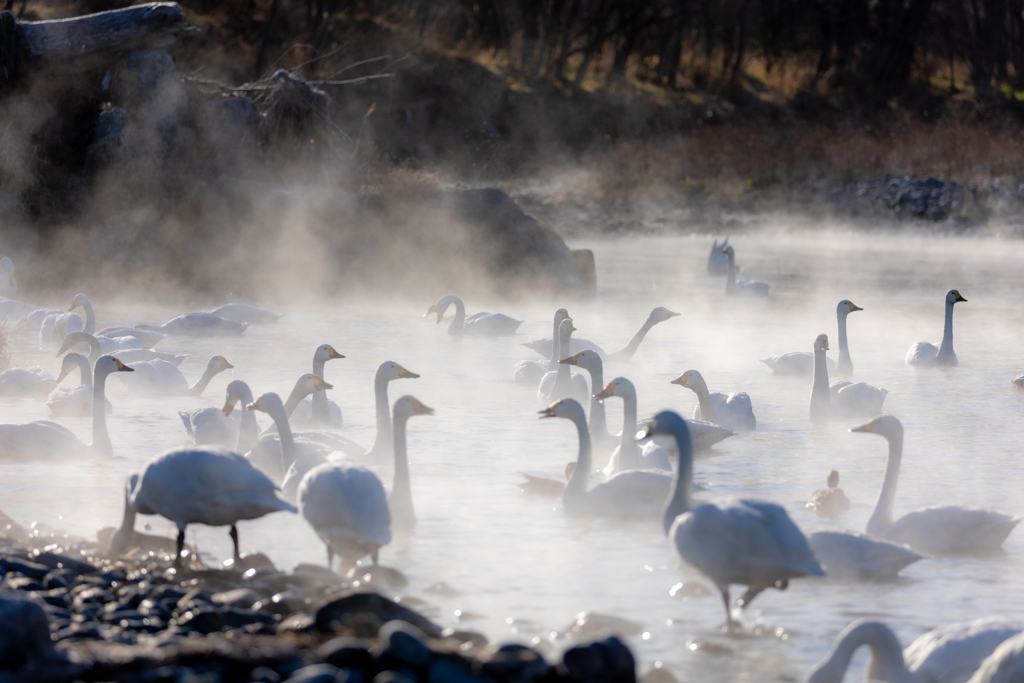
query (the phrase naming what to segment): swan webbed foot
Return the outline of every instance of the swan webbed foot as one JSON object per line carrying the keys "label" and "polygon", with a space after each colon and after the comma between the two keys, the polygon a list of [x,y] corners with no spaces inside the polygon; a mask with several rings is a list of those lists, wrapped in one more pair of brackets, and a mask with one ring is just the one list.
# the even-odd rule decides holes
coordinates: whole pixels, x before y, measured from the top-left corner
{"label": "swan webbed foot", "polygon": [[176,569],[180,568],[183,548],[185,539],[185,528],[183,527],[179,529],[179,530],[176,542],[176,552],[173,566]]}
{"label": "swan webbed foot", "polygon": [[239,550],[238,533],[236,525],[232,524],[230,528],[229,534],[232,540],[234,553],[233,558],[236,566],[240,564],[241,559]]}

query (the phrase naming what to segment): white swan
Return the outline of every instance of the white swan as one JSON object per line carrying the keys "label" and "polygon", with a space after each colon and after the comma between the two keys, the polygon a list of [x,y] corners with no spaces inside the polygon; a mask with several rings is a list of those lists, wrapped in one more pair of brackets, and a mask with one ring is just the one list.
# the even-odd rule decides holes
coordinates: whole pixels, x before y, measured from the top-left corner
{"label": "white swan", "polygon": [[820,531],[810,535],[808,542],[816,557],[824,568],[829,579],[854,580],[862,581],[894,578],[905,567],[923,558],[920,554],[903,545],[886,541],[855,532]]}
{"label": "white swan", "polygon": [[614,449],[608,464],[601,472],[608,478],[621,471],[642,469],[660,470],[671,479],[672,470],[668,456],[664,449],[653,443],[645,444],[642,452],[634,437],[636,432],[637,418],[637,396],[633,382],[623,377],[618,377],[613,380],[599,393],[594,396],[595,400],[602,401],[611,397],[623,398],[624,418],[620,444]]}
{"label": "white swan", "polygon": [[122,378],[130,394],[135,397],[183,396],[200,396],[214,376],[223,371],[235,367],[222,356],[218,355],[210,359],[203,374],[191,387],[178,367],[166,361],[160,360],[133,363],[129,365],[135,371],[132,375]]}
{"label": "white swan", "polygon": [[[605,405],[604,401],[590,396],[589,429],[593,445],[605,452],[614,449],[620,440],[608,432],[607,426]],[[587,370],[590,374],[591,379],[590,386],[597,388],[606,386],[603,379],[603,362],[596,352],[588,349],[577,353],[570,357],[562,359],[559,363],[576,366]]]}
{"label": "white swan", "polygon": [[[546,356],[549,361],[531,360],[520,360],[514,367],[512,380],[516,383],[539,384],[545,373],[554,369],[552,365],[552,359],[559,360],[557,350],[559,326],[563,320],[570,318],[568,311],[564,308],[560,308],[555,311],[553,322],[552,338],[545,340],[549,346]],[[521,344],[528,347],[532,342]]]}
{"label": "white swan", "polygon": [[[93,375],[91,366],[87,358],[77,353],[69,353],[63,358],[61,371],[56,381],[57,385],[76,368],[80,370],[80,385],[75,387],[57,387],[52,391],[47,400],[47,405],[50,416],[55,417],[88,416],[92,414],[93,388]],[[112,414],[112,406],[109,400],[105,400],[105,414]]]}
{"label": "white swan", "polygon": [[[656,325],[669,319],[681,315],[663,307],[655,307],[641,327],[624,347],[612,353],[608,353],[595,343],[589,340],[580,338],[573,338],[570,342],[569,350],[561,349],[561,353],[563,358],[588,349],[597,352],[605,362],[614,361],[626,362],[630,360],[649,331]],[[547,358],[551,358],[553,343],[552,339],[543,339],[524,343],[522,345],[533,350]]]}
{"label": "white swan", "polygon": [[[283,406],[285,415],[291,426],[291,420],[304,401],[309,397],[318,393],[334,388],[332,384],[326,383],[319,375],[312,373],[305,373],[298,378]],[[277,430],[276,421],[270,425],[259,434],[260,438],[274,434]]]}
{"label": "white swan", "polygon": [[523,321],[515,319],[500,313],[495,314],[484,312],[477,313],[467,317],[464,304],[459,296],[447,295],[440,298],[436,304],[430,307],[424,317],[428,316],[432,313],[436,313],[438,325],[441,321],[443,316],[449,305],[454,304],[456,308],[456,313],[449,327],[449,334],[455,336],[467,335],[478,336],[508,336],[514,334]]}
{"label": "white swan", "polygon": [[[138,348],[140,342],[129,337],[107,338],[98,338],[85,332],[75,332],[67,335],[56,355],[58,357],[63,354],[81,344],[86,344],[90,347],[89,360],[90,364],[94,364],[101,355],[115,353],[126,364],[158,360],[163,360],[177,366],[188,356],[155,351],[150,349]],[[125,343],[134,347],[126,349],[121,348]]]}
{"label": "white swan", "polygon": [[861,645],[870,647],[870,657],[865,669],[865,680],[893,683],[965,683],[986,658],[995,651],[1000,644],[1021,632],[1022,626],[1016,621],[995,617],[989,617],[971,621],[956,623],[935,629],[919,637],[902,652],[899,640],[890,628],[883,623],[865,620],[854,621],[839,634],[828,654],[807,674],[806,683],[841,683],[854,653]]}
{"label": "white swan", "polygon": [[826,419],[833,415],[850,417],[859,416],[876,415],[881,412],[883,404],[888,393],[887,389],[880,389],[863,382],[853,383],[842,381],[829,385],[825,355],[829,348],[827,335],[819,334],[814,343],[814,367],[810,405],[810,415],[812,420]]}
{"label": "white swan", "polygon": [[[323,428],[327,427],[339,429],[343,426],[343,416],[340,408],[334,401],[327,398],[326,393],[317,391],[312,394],[308,399],[304,399],[290,416],[290,423],[297,427],[308,426],[312,428]],[[324,380],[324,368],[327,361],[335,359],[342,359],[346,357],[339,353],[329,344],[322,344],[315,351],[313,358],[313,374]]]}
{"label": "white swan", "polygon": [[569,419],[575,424],[579,437],[579,452],[576,466],[562,495],[563,506],[566,510],[604,516],[631,516],[656,514],[662,510],[671,488],[671,479],[662,472],[647,470],[631,470],[618,473],[588,490],[588,484],[592,463],[591,443],[583,410],[578,402],[571,398],[562,400],[539,412],[541,419],[556,417]]}
{"label": "white swan", "polygon": [[0,373],[0,396],[44,400],[53,390],[57,383],[51,374],[39,367],[27,368],[10,368]]}
{"label": "white swan", "polygon": [[[243,408],[253,402],[253,395],[248,385],[243,380],[234,380],[226,387],[226,399],[223,408],[208,407],[178,412],[192,443],[199,445],[210,445],[233,449],[241,453],[247,452],[256,446],[259,440],[257,423],[253,413]],[[234,406],[240,403],[244,410],[235,411]]]}
{"label": "white swan", "polygon": [[66,335],[75,332],[81,332],[85,326],[79,314],[66,312],[48,314],[42,321],[39,332],[39,347],[46,347],[54,343],[61,343]]}
{"label": "white swan", "polygon": [[539,385],[537,395],[539,400],[544,403],[548,403],[571,396],[578,400],[588,400],[590,392],[585,379],[582,375],[572,375],[570,368],[567,364],[559,364],[557,356],[565,355],[564,349],[568,348],[572,333],[576,331],[572,319],[567,318],[559,324],[557,352],[551,359],[548,372],[543,376]]}
{"label": "white swan", "polygon": [[838,488],[839,474],[837,470],[832,470],[828,476],[827,481],[828,488],[815,490],[805,507],[813,509],[819,516],[832,517],[836,516],[850,508],[850,502],[842,489]]}
{"label": "white swan", "polygon": [[295,507],[277,497],[274,483],[239,454],[222,448],[192,446],[168,450],[147,461],[140,473],[130,476],[126,489],[124,521],[111,541],[111,552],[118,553],[125,549],[133,535],[135,514],[157,514],[174,522],[178,529],[175,567],[179,566],[187,525],[196,523],[211,526],[229,526],[236,564],[240,559],[237,526],[238,521],[256,519],[270,513],[280,511],[296,512]]}
{"label": "white swan", "polygon": [[[270,476],[272,472],[275,480],[282,479],[281,487],[284,498],[290,502],[296,502],[299,485],[307,472],[325,462],[332,449],[322,448],[321,444],[294,438],[289,423],[285,406],[276,393],[267,393],[245,407],[246,412],[259,411],[267,413],[272,419],[276,427],[277,435],[260,439],[259,448],[247,453],[245,457],[262,471]],[[261,459],[254,457],[257,452],[262,453]]]}
{"label": "white swan", "polygon": [[18,284],[15,275],[15,266],[10,258],[6,256],[0,259],[0,296],[9,298],[16,294],[18,290]]}
{"label": "white swan", "polygon": [[412,396],[407,395],[396,400],[393,411],[394,469],[394,481],[388,500],[392,522],[396,528],[408,530],[415,526],[416,520],[412,499],[406,440],[406,424],[413,415],[434,415],[434,409],[426,406]]}
{"label": "white swan", "polygon": [[163,339],[164,335],[154,332],[132,327],[112,327],[96,332],[96,318],[91,302],[87,296],[80,293],[75,296],[68,311],[73,311],[81,306],[86,316],[84,326],[81,331],[99,338],[133,337],[138,340],[141,348],[151,348]]}
{"label": "white swan", "polygon": [[276,322],[282,315],[251,305],[240,303],[230,303],[218,307],[207,312],[212,315],[241,324],[267,324]]}
{"label": "white swan", "polygon": [[663,411],[652,418],[641,439],[662,435],[674,437],[679,454],[678,474],[672,496],[664,510],[663,528],[682,559],[712,580],[721,593],[727,617],[726,624],[729,628],[737,625],[732,618],[729,586],[733,584],[745,585],[749,588],[739,602],[745,608],[758,593],[770,587],[785,589],[790,579],[806,576],[825,576],[803,534],[780,505],[755,500],[739,500],[722,505],[710,504],[693,506],[693,451],[686,422],[673,411]]}
{"label": "white swan", "polygon": [[945,299],[945,316],[943,337],[939,348],[928,342],[918,342],[911,346],[905,357],[905,364],[909,366],[954,366],[958,364],[958,360],[953,348],[953,309],[955,303],[968,301],[954,289],[947,292]]}
{"label": "white swan", "polygon": [[1020,683],[1024,678],[1024,632],[1005,640],[983,661],[968,683]]}
{"label": "white swan", "polygon": [[727,275],[729,266],[728,259],[724,252],[724,248],[728,246],[728,237],[726,237],[721,244],[715,239],[707,260],[707,274],[710,276],[720,276]]}
{"label": "white swan", "polygon": [[239,323],[204,312],[193,312],[182,314],[161,325],[136,325],[138,329],[153,331],[168,336],[218,337],[225,336],[237,336],[243,333],[248,325],[243,323]]}
{"label": "white swan", "polygon": [[[847,317],[851,312],[864,310],[845,298],[837,304],[837,317],[839,348],[839,359],[838,363],[828,359],[826,361],[829,372],[841,379],[847,379],[853,375],[853,369],[852,360],[850,356],[847,332]],[[772,370],[774,374],[796,376],[810,376],[813,371],[813,354],[809,352],[792,352],[790,353],[759,359]]]}
{"label": "white swan", "polygon": [[985,554],[998,550],[1006,538],[1024,517],[1008,515],[987,509],[956,506],[936,506],[915,510],[894,521],[893,509],[902,455],[904,430],[899,420],[892,415],[884,415],[849,431],[879,434],[888,440],[889,450],[885,476],[874,511],[867,524],[867,532],[872,535],[909,546],[916,551],[929,555],[942,554]]}
{"label": "white swan", "polygon": [[701,374],[695,370],[689,370],[670,382],[689,389],[697,395],[698,404],[693,413],[693,419],[707,421],[733,431],[756,430],[756,420],[749,395],[745,392],[738,392],[726,394],[719,392],[710,393],[707,385]]}
{"label": "white swan", "polygon": [[113,451],[105,419],[105,385],[107,377],[114,372],[132,372],[131,368],[112,356],[104,356],[97,361],[94,369],[93,428],[93,441],[91,445],[86,445],[68,429],[52,421],[37,421],[20,424],[0,424],[0,458],[37,459],[44,457],[72,457],[81,458],[89,453],[107,457],[111,456]]}
{"label": "white swan", "polygon": [[1022,374],[1015,378],[1009,382],[1019,389],[1024,389],[1024,372]]}
{"label": "white swan", "polygon": [[770,285],[766,283],[757,281],[736,281],[736,271],[734,251],[733,246],[727,246],[722,250],[728,259],[726,291],[727,295],[767,296],[769,293]]}

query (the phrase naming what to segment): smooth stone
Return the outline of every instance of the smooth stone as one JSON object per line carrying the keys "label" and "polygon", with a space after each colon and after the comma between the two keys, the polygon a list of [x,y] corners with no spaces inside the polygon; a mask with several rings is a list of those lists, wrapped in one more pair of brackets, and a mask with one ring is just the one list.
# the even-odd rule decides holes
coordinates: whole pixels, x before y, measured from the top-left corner
{"label": "smooth stone", "polygon": [[330,664],[318,664],[304,667],[294,672],[291,677],[286,680],[285,683],[334,683],[342,672],[336,667]]}
{"label": "smooth stone", "polygon": [[391,670],[379,672],[372,680],[372,683],[417,683],[415,679],[404,673]]}
{"label": "smooth stone", "polygon": [[388,656],[392,657],[405,664],[417,669],[425,668],[432,660],[434,654],[426,643],[426,636],[421,630],[405,621],[393,620],[383,624],[378,634],[378,638],[387,645],[380,655],[382,659]]}
{"label": "smooth stone", "polygon": [[14,558],[4,557],[0,559],[0,569],[6,572],[16,572],[35,580],[40,581],[50,572],[51,568],[42,564],[19,558]]}
{"label": "smooth stone", "polygon": [[296,613],[282,619],[278,624],[276,629],[278,633],[294,632],[301,633],[311,633],[316,631],[316,621],[314,617],[306,613]]}
{"label": "smooth stone", "polygon": [[636,683],[635,661],[629,649],[616,637],[613,636],[586,646],[573,647],[566,651],[563,657],[563,663],[570,677],[582,680],[599,680],[620,683]]}
{"label": "smooth stone", "polygon": [[72,571],[77,574],[90,574],[100,572],[99,568],[89,562],[66,555],[50,552],[42,552],[34,558],[35,562],[45,565],[53,569],[63,569]]}
{"label": "smooth stone", "polygon": [[16,672],[32,660],[48,656],[52,649],[49,624],[45,611],[38,604],[12,596],[1,596],[0,601],[0,671]]}
{"label": "smooth stone", "polygon": [[429,669],[426,679],[426,683],[487,683],[487,679],[483,678],[472,673],[468,662],[462,659],[451,656],[439,656]]}
{"label": "smooth stone", "polygon": [[482,666],[484,673],[489,676],[501,680],[513,680],[530,681],[546,677],[551,668],[541,654],[525,646],[517,644],[508,644],[500,647]]}
{"label": "smooth stone", "polygon": [[413,625],[430,638],[439,638],[442,632],[441,628],[421,615],[376,593],[358,593],[340,598],[323,602],[317,608],[315,613],[317,630],[327,633],[340,633],[347,632],[358,637],[376,637],[381,627],[386,623],[396,619]]}
{"label": "smooth stone", "polygon": [[331,664],[341,669],[355,669],[364,670],[369,668],[373,662],[373,655],[369,652],[365,641],[353,638],[339,637],[324,643],[317,651],[317,656],[327,663]]}
{"label": "smooth stone", "polygon": [[236,607],[249,608],[254,604],[260,600],[260,596],[253,590],[249,588],[239,588],[218,593],[211,596],[212,604]]}

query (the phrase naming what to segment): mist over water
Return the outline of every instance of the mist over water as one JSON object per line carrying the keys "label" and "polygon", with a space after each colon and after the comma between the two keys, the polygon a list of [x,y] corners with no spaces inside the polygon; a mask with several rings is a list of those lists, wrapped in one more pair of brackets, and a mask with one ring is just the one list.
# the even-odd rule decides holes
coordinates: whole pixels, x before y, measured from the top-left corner
{"label": "mist over water", "polygon": [[[857,420],[811,426],[808,413],[811,379],[774,377],[758,358],[809,349],[818,333],[827,333],[837,356],[835,305],[845,297],[865,309],[847,320],[855,379],[889,389],[884,410],[901,418],[907,433],[895,514],[934,504],[982,505],[1010,513],[1024,513],[1020,429],[1024,395],[1008,383],[1023,370],[1024,243],[989,238],[845,232],[842,228],[796,232],[781,224],[754,234],[731,237],[742,279],[760,279],[773,285],[769,299],[725,298],[724,280],[704,274],[711,237],[692,235],[570,240],[569,247],[594,249],[599,293],[592,301],[480,301],[472,291],[460,292],[470,313],[489,309],[527,320],[514,338],[454,338],[422,313],[446,291],[423,291],[421,299],[376,299],[368,293],[315,302],[296,297],[279,323],[252,327],[235,339],[164,339],[159,350],[191,354],[180,368],[193,383],[213,354],[223,354],[236,368],[216,376],[201,398],[132,399],[114,377],[106,385],[115,413],[107,418],[116,457],[106,462],[0,464],[1,507],[16,520],[87,537],[121,522],[124,479],[150,457],[186,440],[177,410],[222,405],[225,387],[233,378],[247,381],[255,393],[289,391],[319,344],[330,343],[348,358],[328,363],[324,374],[344,415],[344,435],[367,447],[374,441],[373,375],[380,361],[393,360],[423,377],[391,382],[389,400],[411,393],[437,412],[409,421],[409,457],[418,527],[381,550],[381,563],[402,570],[411,581],[403,595],[425,601],[423,613],[444,625],[483,632],[493,641],[537,641],[559,651],[567,643],[560,635],[580,611],[590,611],[631,620],[639,629],[625,635],[644,672],[658,661],[682,680],[799,680],[849,621],[863,616],[892,624],[904,645],[934,626],[989,615],[1017,616],[1024,610],[1021,571],[1024,537],[1019,529],[1004,543],[1005,555],[983,559],[926,559],[911,565],[895,583],[843,583],[805,579],[760,595],[743,617],[744,630],[737,638],[722,635],[722,604],[707,580],[678,562],[657,520],[619,522],[564,513],[560,501],[522,495],[516,485],[523,471],[558,479],[577,454],[576,429],[566,420],[537,420],[536,387],[512,384],[512,366],[536,355],[518,343],[550,336],[554,308],[567,307],[581,336],[612,352],[626,343],[656,305],[683,313],[653,328],[630,363],[604,365],[605,381],[624,375],[636,384],[641,418],[668,407],[690,417],[697,397],[669,381],[688,369],[700,370],[712,391],[748,391],[759,427],[724,441],[695,461],[695,477],[712,486],[712,497],[753,497],[781,503],[805,533],[826,529],[863,531],[881,484],[888,447],[880,436],[847,433]],[[299,515],[276,514],[239,525],[242,552],[266,552],[279,567],[325,562],[324,546]],[[955,287],[969,300],[955,308],[954,330],[959,366],[951,370],[911,370],[902,361],[912,342],[941,340],[944,294]],[[134,304],[129,292],[114,305],[94,297],[98,326],[165,321],[188,307]],[[853,508],[834,521],[820,519],[803,504],[835,468]],[[210,564],[231,555],[227,529],[189,526],[188,536]],[[58,372],[53,349],[39,350],[36,334],[14,334],[14,363]],[[45,418],[42,403],[2,398],[5,423]],[[135,527],[173,537],[173,524],[159,517],[140,517]],[[709,595],[682,598],[668,592],[679,581],[711,587]],[[610,432],[621,428],[622,400],[606,400]],[[71,417],[60,422],[89,442],[91,420]],[[78,290],[70,290],[41,303],[64,309]],[[457,591],[451,596],[430,591],[439,580]],[[602,468],[609,454],[595,452],[595,464]]]}

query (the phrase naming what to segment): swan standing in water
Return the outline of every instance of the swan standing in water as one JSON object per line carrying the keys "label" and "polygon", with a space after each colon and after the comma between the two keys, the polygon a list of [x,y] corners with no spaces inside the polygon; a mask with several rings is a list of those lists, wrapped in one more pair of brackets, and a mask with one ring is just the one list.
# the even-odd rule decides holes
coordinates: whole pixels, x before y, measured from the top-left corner
{"label": "swan standing in water", "polygon": [[[853,373],[853,367],[849,349],[847,333],[847,317],[852,312],[864,310],[845,298],[837,304],[837,316],[839,347],[839,359],[837,364],[830,359],[826,360],[828,371],[841,379],[849,379]],[[792,352],[790,353],[759,359],[771,368],[774,374],[796,376],[807,376],[813,373],[813,353],[807,352]]]}
{"label": "swan standing in water", "polygon": [[661,434],[675,438],[679,456],[678,474],[672,496],[664,510],[663,528],[682,559],[712,580],[721,593],[727,617],[726,628],[739,626],[732,618],[729,588],[732,584],[746,585],[748,589],[738,603],[745,608],[757,594],[770,587],[785,589],[790,579],[806,576],[825,576],[803,534],[780,506],[763,501],[741,500],[722,505],[708,504],[693,506],[693,453],[686,422],[673,411],[664,411],[653,417],[641,438],[645,440]]}
{"label": "swan standing in water", "polygon": [[766,296],[769,294],[770,285],[766,283],[757,281],[736,281],[736,272],[734,250],[732,246],[726,246],[723,250],[728,259],[726,293],[728,295]]}
{"label": "swan standing in water", "polygon": [[694,410],[693,419],[707,421],[733,431],[756,430],[756,420],[749,395],[745,392],[739,392],[726,394],[719,392],[710,393],[706,383],[701,374],[695,370],[689,370],[670,382],[689,389],[697,395],[698,405]]}
{"label": "swan standing in water", "polygon": [[953,348],[953,308],[956,303],[968,301],[955,289],[948,292],[945,298],[945,316],[943,337],[939,348],[928,342],[916,342],[908,351],[905,358],[905,364],[909,366],[954,366],[958,364],[958,360]]}
{"label": "swan standing in water", "polygon": [[728,245],[728,237],[726,237],[721,244],[715,239],[707,260],[707,274],[710,276],[722,276],[727,274],[729,266],[728,258],[723,251]]}
{"label": "swan standing in water", "polygon": [[240,324],[267,324],[276,322],[283,316],[252,305],[240,303],[230,303],[217,307],[207,313]]}
{"label": "swan standing in water", "polygon": [[590,392],[582,375],[572,375],[569,365],[559,363],[557,357],[565,354],[564,349],[568,348],[572,333],[576,331],[572,319],[566,318],[560,323],[556,353],[552,358],[549,366],[550,370],[542,377],[537,394],[538,398],[541,402],[548,403],[571,396],[579,400],[587,400]]}
{"label": "swan standing in water", "polygon": [[249,463],[242,455],[217,447],[182,447],[166,451],[147,461],[141,472],[130,477],[126,488],[124,517],[122,525],[111,541],[111,552],[124,552],[132,537],[136,514],[159,515],[175,523],[178,530],[175,567],[179,567],[187,525],[196,523],[211,526],[230,526],[235,562],[240,560],[237,521],[256,519],[270,513],[280,511],[296,512],[295,507],[276,496],[277,488],[269,478]]}
{"label": "swan standing in water", "polygon": [[540,412],[540,419],[556,417],[568,419],[575,424],[579,437],[579,453],[575,468],[562,494],[563,507],[568,511],[607,516],[631,516],[656,514],[662,510],[671,488],[671,477],[662,472],[646,470],[631,470],[618,473],[588,490],[588,484],[592,463],[591,442],[583,409],[576,400],[568,398],[553,404],[548,408]]}
{"label": "swan standing in water", "polygon": [[182,396],[200,396],[214,376],[223,371],[235,367],[222,356],[218,355],[210,359],[202,376],[191,387],[178,367],[167,361],[156,360],[130,364],[135,373],[124,381],[130,394],[134,397]]}
{"label": "swan standing in water", "polygon": [[1004,642],[1020,633],[1023,625],[1015,621],[997,617],[989,617],[952,624],[929,631],[912,642],[910,646],[902,650],[898,639],[891,629],[883,623],[865,620],[854,621],[839,634],[826,657],[809,672],[805,683],[841,683],[854,653],[862,644],[870,647],[870,656],[865,669],[864,680],[892,683],[964,683],[986,658]]}
{"label": "swan standing in water", "polygon": [[234,411],[234,406],[240,403],[243,407],[253,403],[253,396],[250,388],[244,381],[234,380],[226,387],[226,399],[223,408],[208,407],[178,412],[191,441],[197,445],[213,445],[236,450],[241,453],[246,453],[256,446],[259,439],[257,422],[252,412],[244,410]]}
{"label": "swan standing in water", "polygon": [[667,454],[663,448],[653,443],[645,444],[642,452],[634,437],[637,423],[637,396],[633,382],[623,377],[618,377],[611,381],[604,390],[594,396],[595,400],[602,401],[613,396],[623,398],[624,418],[620,444],[614,449],[608,464],[601,472],[608,478],[619,472],[631,470],[658,470],[663,472],[671,479],[672,470]]}
{"label": "swan standing in water", "polygon": [[105,386],[107,377],[113,372],[133,372],[131,368],[112,356],[102,356],[97,362],[94,369],[93,402],[93,444],[86,445],[68,429],[52,421],[37,421],[20,424],[0,424],[0,458],[35,459],[42,457],[82,457],[89,453],[106,457],[112,456],[113,451],[105,419]]}
{"label": "swan standing in water", "polygon": [[456,314],[449,327],[448,333],[453,336],[471,335],[476,336],[508,336],[514,334],[523,321],[514,319],[503,314],[482,312],[476,313],[466,318],[464,302],[456,295],[447,295],[440,298],[436,304],[430,307],[424,317],[428,316],[432,313],[436,313],[438,325],[441,321],[443,316],[449,305],[454,304],[456,308]]}
{"label": "swan standing in water", "polygon": [[[306,426],[313,428],[331,427],[339,430],[343,425],[343,419],[341,409],[333,400],[329,400],[324,392],[316,391],[308,399],[304,399],[290,416],[291,423],[297,427]],[[329,344],[322,344],[316,350],[313,357],[313,374],[325,381],[324,370],[327,361],[335,359],[342,359],[346,357],[339,353]]]}
{"label": "swan standing in water", "polygon": [[[549,349],[546,356],[549,360],[545,361],[526,360],[520,361],[514,366],[513,379],[515,383],[539,384],[545,373],[554,370],[553,363],[558,360],[558,341],[559,327],[562,321],[570,317],[568,311],[564,308],[559,308],[554,314],[552,338],[544,341],[548,343]],[[529,347],[529,343],[520,344]]]}
{"label": "swan standing in water", "polygon": [[814,343],[814,367],[810,405],[810,416],[812,421],[827,419],[832,415],[847,416],[858,416],[875,415],[881,412],[884,401],[888,393],[887,389],[880,389],[863,382],[853,383],[841,381],[829,385],[828,372],[824,356],[829,349],[827,334],[819,334]]}
{"label": "swan standing in water", "polygon": [[828,476],[827,481],[828,488],[815,490],[805,507],[813,509],[819,516],[832,517],[836,516],[850,508],[850,501],[842,490],[838,488],[839,474],[837,470],[832,470]]}
{"label": "swan standing in water", "polygon": [[[77,353],[69,353],[63,358],[61,371],[56,381],[57,385],[76,368],[80,370],[80,385],[76,387],[56,387],[48,397],[47,404],[49,414],[54,417],[75,417],[88,416],[92,414],[93,388],[93,376],[92,369],[87,358]],[[109,401],[105,399],[105,414],[112,414],[112,406]]]}
{"label": "swan standing in water", "polygon": [[101,355],[114,353],[127,364],[157,360],[164,360],[177,367],[187,356],[174,354],[139,348],[120,349],[122,338],[98,338],[85,332],[75,332],[67,335],[56,355],[58,357],[81,344],[87,344],[90,349],[88,360],[92,365]]}
{"label": "swan standing in water", "polygon": [[[625,362],[630,360],[649,331],[656,325],[680,314],[663,307],[657,307],[652,310],[647,319],[627,344],[616,352],[608,353],[595,343],[587,339],[577,338],[572,338],[568,349],[560,348],[562,358],[569,356],[584,350],[593,350],[600,356],[604,362]],[[553,346],[553,339],[542,339],[521,344],[550,359]]]}
{"label": "swan standing in water", "polygon": [[872,535],[909,546],[916,551],[930,555],[939,554],[985,554],[998,550],[1006,538],[1024,517],[1008,515],[987,509],[956,506],[935,506],[915,510],[894,521],[893,510],[902,455],[904,430],[899,420],[892,415],[884,415],[849,431],[878,434],[888,439],[889,451],[884,481],[873,513],[867,524],[867,532]]}

